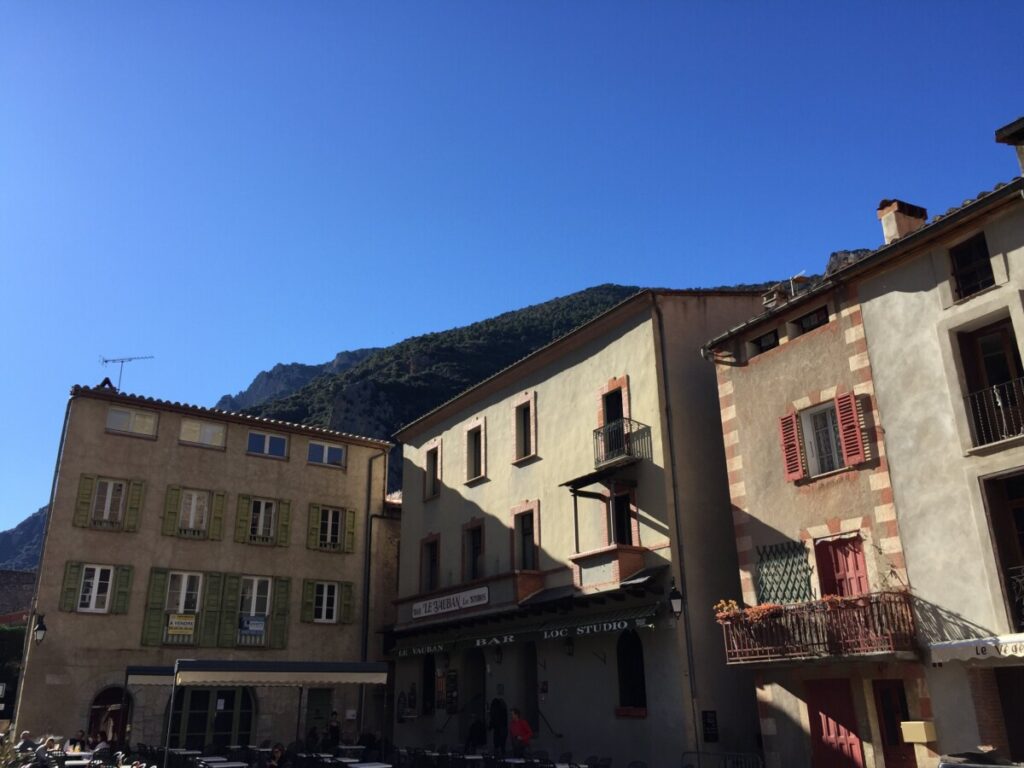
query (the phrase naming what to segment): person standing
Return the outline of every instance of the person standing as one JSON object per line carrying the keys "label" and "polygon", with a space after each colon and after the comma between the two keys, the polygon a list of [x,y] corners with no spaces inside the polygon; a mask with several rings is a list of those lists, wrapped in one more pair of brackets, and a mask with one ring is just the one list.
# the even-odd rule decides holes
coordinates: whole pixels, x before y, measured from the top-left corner
{"label": "person standing", "polygon": [[339,719],[337,711],[332,711],[330,717],[327,728],[330,745],[332,749],[337,749],[341,741],[341,723]]}
{"label": "person standing", "polygon": [[490,708],[489,727],[493,732],[493,746],[496,753],[500,755],[504,755],[508,734],[508,714],[507,707],[504,701],[498,697],[492,700]]}
{"label": "person standing", "polygon": [[513,755],[518,758],[524,757],[533,736],[532,730],[528,722],[521,717],[521,711],[517,708],[511,709],[511,723],[509,729],[512,739]]}

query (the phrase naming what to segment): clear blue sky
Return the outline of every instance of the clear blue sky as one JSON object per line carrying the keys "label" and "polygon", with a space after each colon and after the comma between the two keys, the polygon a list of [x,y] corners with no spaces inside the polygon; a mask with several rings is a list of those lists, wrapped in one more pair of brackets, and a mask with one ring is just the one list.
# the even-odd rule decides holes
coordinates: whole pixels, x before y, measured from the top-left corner
{"label": "clear blue sky", "polygon": [[99,356],[156,355],[126,368],[125,390],[202,404],[246,386],[256,372],[280,361],[322,362],[343,349],[391,343],[414,334],[443,329],[607,281],[671,287],[709,286],[821,270],[831,250],[880,244],[875,206],[882,197],[901,197],[937,213],[1018,173],[1011,149],[993,143],[993,130],[1024,113],[1024,3],[838,3],[467,0],[463,2],[9,2],[0,4],[0,274],[5,438],[2,442],[0,528],[9,527],[47,501],[67,391],[73,383],[97,383],[105,374]]}

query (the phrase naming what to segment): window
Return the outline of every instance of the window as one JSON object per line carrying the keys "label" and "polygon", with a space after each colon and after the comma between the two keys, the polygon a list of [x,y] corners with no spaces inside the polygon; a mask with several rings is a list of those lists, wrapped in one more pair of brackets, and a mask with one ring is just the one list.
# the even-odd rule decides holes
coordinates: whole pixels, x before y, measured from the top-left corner
{"label": "window", "polygon": [[103,613],[108,611],[113,571],[112,566],[84,565],[83,570],[82,580],[77,607],[78,612],[92,612]]}
{"label": "window", "polygon": [[238,637],[236,641],[238,645],[262,645],[266,634],[266,623],[270,605],[270,587],[271,579],[267,577],[257,577],[243,576],[240,580],[239,623]]}
{"label": "window", "polygon": [[247,452],[251,454],[264,455],[279,458],[287,458],[287,438],[283,436],[263,433],[259,432],[249,432]]}
{"label": "window", "polygon": [[205,535],[208,523],[210,493],[205,491],[190,489],[182,489],[178,531],[179,535],[200,537]]}
{"label": "window", "polygon": [[849,538],[821,540],[815,542],[815,550],[821,593],[850,597],[866,594],[870,591],[861,536],[847,537]]}
{"label": "window", "polygon": [[342,532],[341,528],[343,515],[342,510],[329,508],[321,508],[320,513],[319,548],[324,549],[335,550],[341,547],[342,537]]}
{"label": "window", "polygon": [[517,570],[537,570],[537,549],[534,532],[534,514],[532,511],[515,514],[515,561]]}
{"label": "window", "polygon": [[624,545],[633,545],[632,526],[632,499],[630,493],[621,493],[613,496],[610,501],[613,525],[613,543]]}
{"label": "window", "polygon": [[522,394],[514,401],[515,461],[533,457],[536,453],[536,392]]}
{"label": "window", "polygon": [[777,328],[772,330],[754,339],[750,343],[750,347],[749,356],[752,357],[766,352],[779,346],[779,333]]}
{"label": "window", "polygon": [[338,584],[334,582],[316,582],[314,592],[314,623],[337,623]]}
{"label": "window", "polygon": [[341,467],[345,467],[346,455],[344,446],[333,444],[317,442],[311,441],[308,446],[307,461],[310,463]]}
{"label": "window", "polygon": [[835,406],[831,403],[801,412],[801,422],[809,472],[814,476],[834,471],[842,466],[839,451],[839,431]]}
{"label": "window", "polygon": [[635,630],[630,629],[623,632],[619,637],[616,650],[618,673],[619,703],[618,716],[644,716],[646,712],[646,694],[645,673],[642,641]]}
{"label": "window", "polygon": [[483,429],[482,424],[470,429],[466,433],[466,450],[467,454],[466,459],[466,480],[469,481],[480,478],[484,475],[484,458]]}
{"label": "window", "polygon": [[168,579],[168,589],[165,610],[172,614],[194,614],[198,612],[201,583],[202,578],[200,573],[170,572]]}
{"label": "window", "polygon": [[439,589],[439,539],[437,537],[423,542],[421,553],[421,592],[431,592]]}
{"label": "window", "polygon": [[436,497],[440,494],[441,478],[440,447],[436,446],[427,450],[425,457],[425,475],[424,494],[425,500]]}
{"label": "window", "polygon": [[126,481],[106,478],[99,478],[96,482],[96,488],[93,503],[91,519],[91,526],[105,528],[121,528],[124,516],[124,507],[126,495]]}
{"label": "window", "polygon": [[276,529],[275,524],[275,502],[267,499],[253,499],[251,505],[249,541],[253,543],[269,544],[274,542]]}
{"label": "window", "polygon": [[994,277],[991,264],[991,260],[984,233],[979,234],[950,249],[950,259],[955,285],[956,299],[964,299],[994,285]]}
{"label": "window", "polygon": [[226,447],[226,425],[217,423],[187,418],[183,418],[178,439],[182,442],[220,448]]}
{"label": "window", "polygon": [[779,424],[785,479],[791,481],[799,481],[808,475],[815,476],[831,472],[843,467],[852,467],[867,460],[867,452],[863,438],[857,399],[853,393],[844,393],[825,403],[781,418]]}
{"label": "window", "polygon": [[827,306],[822,306],[798,318],[792,323],[795,327],[795,335],[800,335],[808,332],[816,328],[826,325],[829,321],[829,315]]}
{"label": "window", "polygon": [[758,557],[755,584],[758,603],[793,603],[812,600],[811,579],[812,570],[808,562],[808,553],[802,541],[788,541],[781,543],[756,547]]}
{"label": "window", "polygon": [[106,425],[108,431],[149,436],[156,436],[158,415],[153,412],[115,406],[111,406],[108,411]]}
{"label": "window", "polygon": [[466,528],[464,532],[464,565],[463,580],[475,580],[483,577],[484,573],[483,548],[483,529],[482,524],[478,522]]}

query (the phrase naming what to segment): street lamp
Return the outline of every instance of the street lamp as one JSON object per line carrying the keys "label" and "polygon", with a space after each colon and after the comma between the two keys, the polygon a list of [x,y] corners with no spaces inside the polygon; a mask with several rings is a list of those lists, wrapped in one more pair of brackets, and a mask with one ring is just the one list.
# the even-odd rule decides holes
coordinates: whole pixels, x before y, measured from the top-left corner
{"label": "street lamp", "polygon": [[33,632],[35,641],[37,645],[42,642],[46,634],[47,628],[44,622],[44,615],[38,615],[36,619],[35,627]]}
{"label": "street lamp", "polygon": [[682,614],[683,598],[682,594],[676,586],[673,578],[671,589],[668,596],[668,600],[671,611],[677,621]]}

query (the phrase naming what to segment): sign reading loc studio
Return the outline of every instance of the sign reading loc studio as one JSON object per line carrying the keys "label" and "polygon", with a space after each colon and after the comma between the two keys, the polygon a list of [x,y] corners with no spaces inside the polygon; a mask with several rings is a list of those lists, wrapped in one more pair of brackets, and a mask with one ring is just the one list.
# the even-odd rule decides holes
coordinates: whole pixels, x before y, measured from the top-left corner
{"label": "sign reading loc studio", "polygon": [[412,615],[414,619],[455,611],[487,604],[489,600],[489,588],[485,586],[413,603]]}

